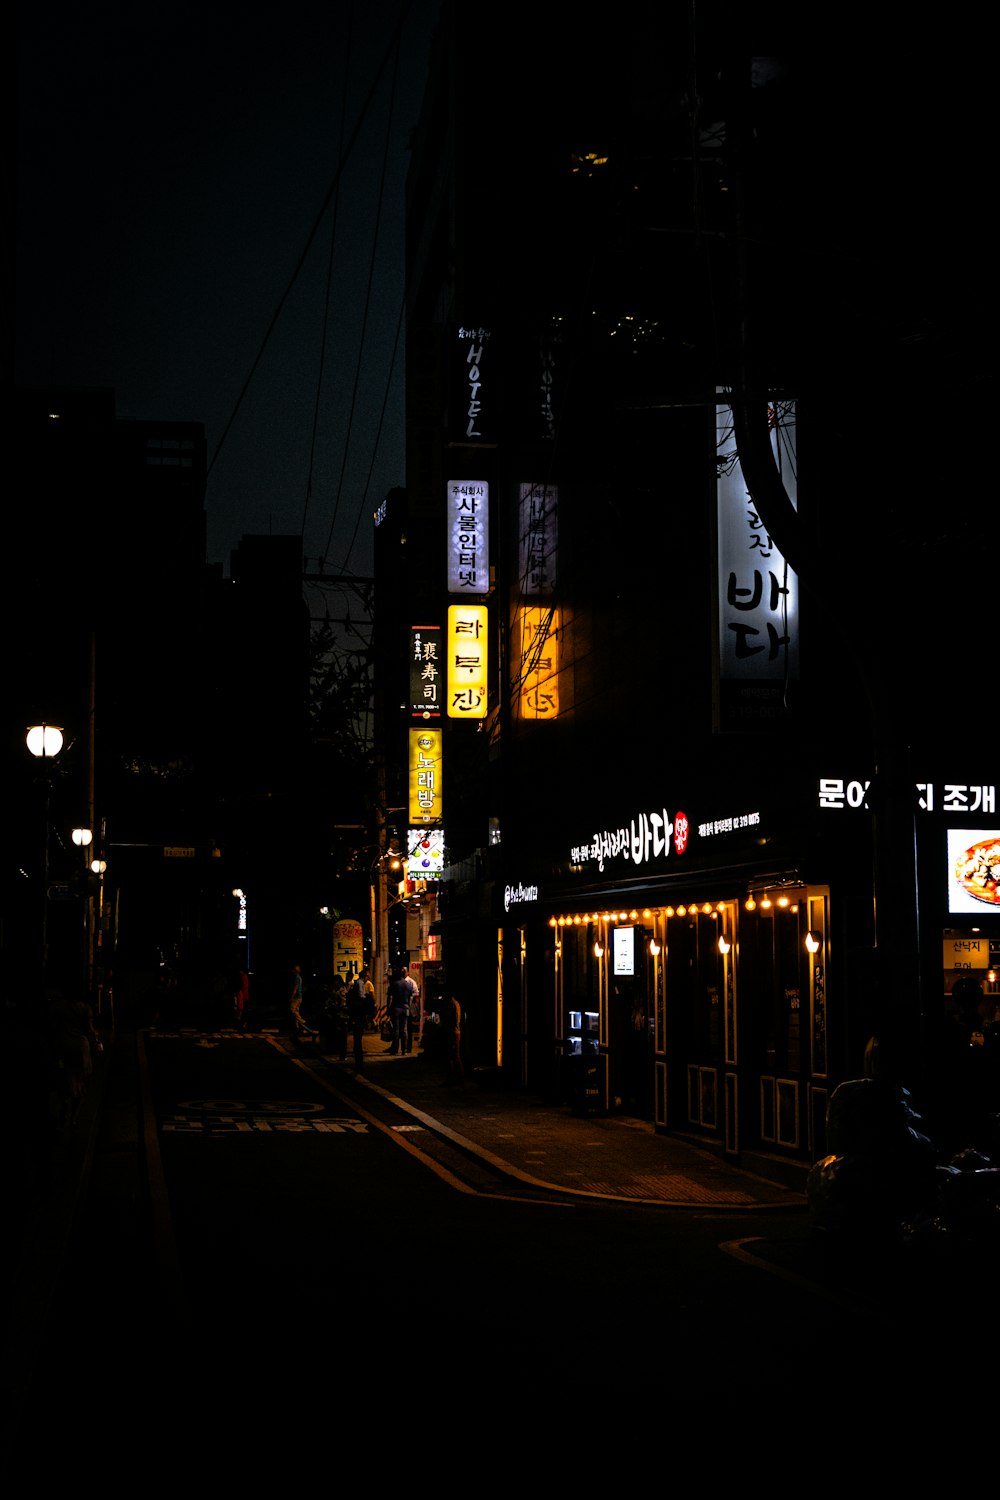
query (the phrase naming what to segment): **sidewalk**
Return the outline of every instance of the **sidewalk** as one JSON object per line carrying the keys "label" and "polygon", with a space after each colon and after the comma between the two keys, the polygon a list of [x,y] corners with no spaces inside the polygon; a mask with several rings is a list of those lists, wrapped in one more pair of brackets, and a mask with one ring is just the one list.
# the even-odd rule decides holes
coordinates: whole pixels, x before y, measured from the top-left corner
{"label": "sidewalk", "polygon": [[324,1053],[324,1060],[392,1101],[422,1125],[468,1153],[484,1159],[515,1181],[575,1195],[688,1208],[750,1211],[786,1209],[805,1210],[806,1164],[779,1163],[781,1181],[732,1166],[720,1155],[672,1135],[658,1135],[651,1123],[624,1117],[582,1116],[566,1105],[552,1104],[504,1085],[494,1074],[477,1074],[458,1087],[443,1087],[441,1064],[418,1049],[406,1056],[392,1056],[378,1034],[365,1035],[365,1072],[357,1078],[351,1058],[344,1063]]}

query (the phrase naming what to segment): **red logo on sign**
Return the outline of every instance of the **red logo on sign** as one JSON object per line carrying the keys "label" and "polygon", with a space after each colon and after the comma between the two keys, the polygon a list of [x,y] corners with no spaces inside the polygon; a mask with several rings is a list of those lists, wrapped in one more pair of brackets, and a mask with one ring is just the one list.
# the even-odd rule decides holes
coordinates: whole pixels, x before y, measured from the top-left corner
{"label": "red logo on sign", "polygon": [[683,854],[687,846],[689,834],[689,823],[687,815],[679,811],[675,814],[674,823],[674,841],[677,854]]}

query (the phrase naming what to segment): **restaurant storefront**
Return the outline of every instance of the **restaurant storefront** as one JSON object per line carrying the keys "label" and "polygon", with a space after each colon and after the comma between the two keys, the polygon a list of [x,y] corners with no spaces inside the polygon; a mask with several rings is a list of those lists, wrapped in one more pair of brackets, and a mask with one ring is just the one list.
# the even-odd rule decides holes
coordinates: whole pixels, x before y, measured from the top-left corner
{"label": "restaurant storefront", "polygon": [[[799,817],[776,818],[760,807],[699,822],[678,809],[638,809],[572,851],[563,868],[540,867],[502,885],[497,920],[502,967],[504,1065],[511,1077],[578,1110],[632,1116],[665,1131],[689,1133],[740,1161],[759,1153],[808,1161],[824,1154],[826,1104],[836,1083],[862,1073],[866,1039],[881,1025],[882,969],[872,962],[879,936],[890,963],[898,955],[875,920],[872,819],[855,784],[818,778],[806,787]],[[962,809],[953,795],[944,819],[933,816],[934,795],[926,783],[915,795],[912,890],[924,899],[915,921],[921,956],[919,988],[914,989],[901,1023],[915,1037],[930,1030],[953,976],[944,963],[982,965],[987,988],[1000,939],[1000,903],[988,890],[971,896],[969,914],[949,913],[946,875],[968,850],[988,851],[994,788],[979,788]]]}

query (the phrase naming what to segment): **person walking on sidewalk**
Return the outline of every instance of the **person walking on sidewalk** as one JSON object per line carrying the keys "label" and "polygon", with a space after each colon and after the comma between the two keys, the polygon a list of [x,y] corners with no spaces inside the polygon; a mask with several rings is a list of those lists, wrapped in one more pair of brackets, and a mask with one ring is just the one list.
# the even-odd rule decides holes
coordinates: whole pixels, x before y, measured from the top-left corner
{"label": "person walking on sidewalk", "polygon": [[350,985],[347,995],[347,1004],[350,1024],[353,1036],[354,1058],[355,1072],[362,1072],[364,1064],[363,1040],[365,1032],[367,1005],[365,983],[368,977],[368,970],[364,967]]}
{"label": "person walking on sidewalk", "polygon": [[294,965],[292,969],[292,982],[291,993],[289,997],[289,1007],[292,1018],[293,1029],[296,1034],[302,1035],[308,1033],[308,1028],[300,1013],[303,999],[303,983],[300,965]]}
{"label": "person walking on sidewalk", "polygon": [[389,1009],[393,1027],[393,1035],[391,1045],[388,1050],[391,1055],[408,1054],[411,1048],[410,1015],[411,1004],[416,1001],[419,991],[415,981],[409,976],[408,967],[403,965],[390,985]]}
{"label": "person walking on sidewalk", "polygon": [[445,1069],[444,1083],[448,1086],[462,1085],[464,1079],[464,1070],[461,1055],[461,1035],[462,1015],[460,1003],[455,996],[449,993],[443,1001],[441,1012],[441,1020]]}

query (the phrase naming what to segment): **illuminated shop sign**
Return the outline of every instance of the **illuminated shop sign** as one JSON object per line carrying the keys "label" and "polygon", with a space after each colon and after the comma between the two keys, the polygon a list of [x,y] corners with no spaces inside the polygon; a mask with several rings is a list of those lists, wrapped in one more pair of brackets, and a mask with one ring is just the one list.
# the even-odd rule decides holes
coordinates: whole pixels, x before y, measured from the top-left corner
{"label": "illuminated shop sign", "polygon": [[364,961],[363,944],[363,930],[360,922],[352,919],[340,919],[333,926],[333,961],[334,973],[347,977],[360,971]]}
{"label": "illuminated shop sign", "polygon": [[422,728],[409,730],[409,823],[414,826],[441,825],[443,820],[442,730]]}
{"label": "illuminated shop sign", "polygon": [[526,886],[519,883],[515,886],[509,885],[504,888],[504,910],[509,911],[512,906],[527,903],[532,903],[538,901],[538,885],[532,885]]}
{"label": "illuminated shop sign", "polygon": [[444,674],[440,655],[442,634],[439,626],[423,626],[415,625],[410,627],[410,714],[426,719],[441,717],[441,702],[444,690]]}
{"label": "illuminated shop sign", "polygon": [[526,598],[549,598],[556,582],[558,491],[556,486],[537,483],[521,483],[519,497],[519,586],[521,595]]}
{"label": "illuminated shop sign", "polygon": [[691,831],[689,819],[683,811],[677,811],[672,818],[664,808],[653,812],[640,812],[618,827],[595,833],[587,844],[576,846],[571,850],[571,862],[578,867],[596,864],[597,870],[602,873],[606,863],[616,860],[629,861],[639,867],[669,856],[672,845],[676,855],[681,856],[687,849]]}
{"label": "illuminated shop sign", "polygon": [[[914,784],[914,808],[919,811],[957,814],[996,813],[996,785],[974,784],[918,782]],[[846,809],[872,811],[869,798],[874,779],[853,779],[835,777],[818,779],[818,807],[823,810],[842,810]]]}
{"label": "illuminated shop sign", "polygon": [[[785,683],[799,678],[799,618],[797,577],[774,545],[746,488],[736,444],[732,407],[717,405],[719,662],[722,727],[728,729],[749,728],[780,713]],[[777,400],[768,407],[771,445],[786,493],[793,507],[797,506],[795,402]]]}
{"label": "illuminated shop sign", "polygon": [[980,916],[1000,913],[1000,829],[950,828],[946,834],[946,844],[948,907],[950,913],[974,913]]}
{"label": "illuminated shop sign", "polygon": [[456,439],[461,444],[471,444],[486,441],[488,436],[486,425],[489,413],[489,385],[484,373],[490,368],[489,350],[491,331],[481,327],[459,327],[457,332],[459,367],[456,372],[455,387],[457,404]]}
{"label": "illuminated shop sign", "polygon": [[757,828],[761,825],[761,815],[758,809],[715,818],[698,824],[697,829],[700,838],[709,838]]}
{"label": "illuminated shop sign", "polygon": [[486,605],[452,605],[448,609],[447,654],[447,677],[448,717],[475,719],[485,717],[487,706],[488,611]]}
{"label": "illuminated shop sign", "polygon": [[990,966],[990,946],[988,938],[962,937],[946,937],[943,942],[943,970],[988,970]]}
{"label": "illuminated shop sign", "polygon": [[613,945],[613,974],[620,976],[633,976],[635,972],[635,930],[633,926],[617,927],[613,933],[612,941]]}
{"label": "illuminated shop sign", "polygon": [[549,441],[554,440],[555,434],[554,390],[556,375],[556,345],[548,340],[542,342],[540,350],[540,377],[539,382],[541,439]]}
{"label": "illuminated shop sign", "polygon": [[519,663],[517,701],[519,716],[524,719],[542,720],[557,718],[559,711],[559,635],[560,613],[556,608],[528,606],[519,611],[517,621],[521,647],[513,659]]}
{"label": "illuminated shop sign", "polygon": [[487,481],[454,479],[447,482],[447,523],[448,553],[447,562],[448,592],[454,595],[487,594],[489,590],[489,487]]}
{"label": "illuminated shop sign", "polygon": [[438,879],[444,867],[444,834],[442,829],[416,829],[410,828],[407,845],[406,874],[411,879]]}

